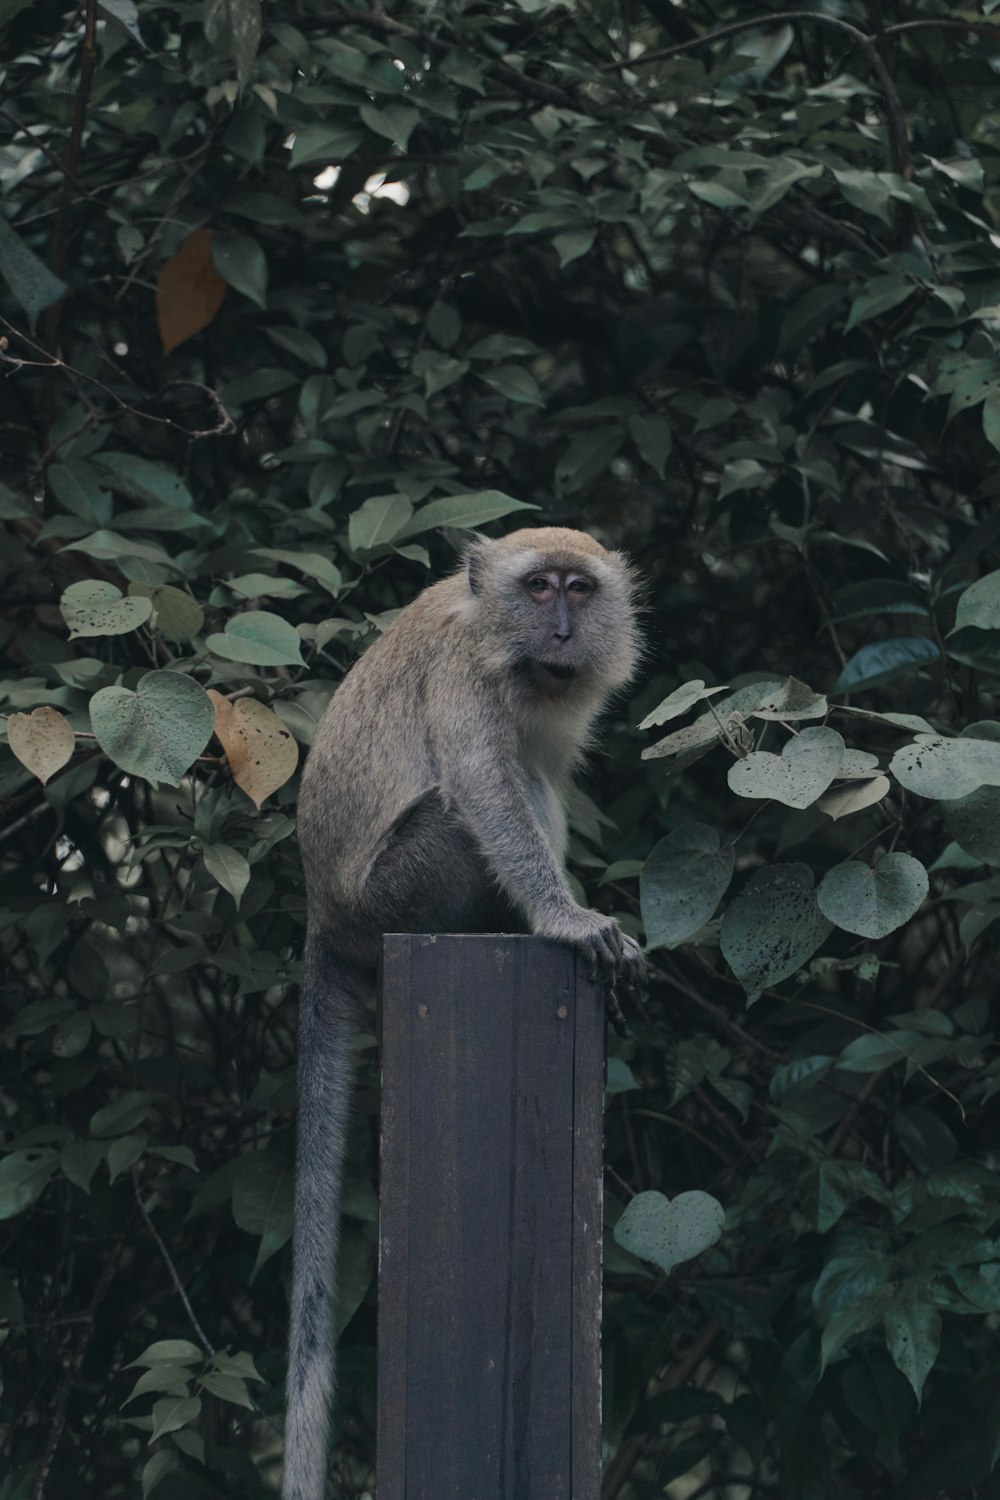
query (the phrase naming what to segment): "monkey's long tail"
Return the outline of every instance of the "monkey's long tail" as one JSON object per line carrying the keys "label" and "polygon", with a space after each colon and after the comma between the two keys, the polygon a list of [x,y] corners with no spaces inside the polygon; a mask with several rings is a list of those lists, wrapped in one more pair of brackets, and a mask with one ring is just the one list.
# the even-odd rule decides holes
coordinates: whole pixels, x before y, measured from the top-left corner
{"label": "monkey's long tail", "polygon": [[342,1176],[350,1101],[356,989],[318,940],[309,936],[306,942],[304,979],[300,999],[298,1062],[299,1093],[294,1238],[294,1267],[286,1399],[285,1447],[282,1500],[321,1500],[325,1496],[330,1420],[335,1385],[335,1332],[334,1311]]}

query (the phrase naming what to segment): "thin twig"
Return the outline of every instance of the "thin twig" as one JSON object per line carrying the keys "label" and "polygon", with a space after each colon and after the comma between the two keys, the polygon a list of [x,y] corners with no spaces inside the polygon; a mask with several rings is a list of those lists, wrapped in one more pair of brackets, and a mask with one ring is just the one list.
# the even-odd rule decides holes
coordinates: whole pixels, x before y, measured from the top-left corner
{"label": "thin twig", "polygon": [[44,1453],[30,1493],[30,1500],[42,1500],[46,1483],[65,1424],[68,1400],[79,1376],[84,1356],[95,1326],[97,1311],[108,1291],[119,1265],[120,1258],[132,1221],[132,1217],[118,1238],[113,1249],[100,1274],[86,1312],[86,1321],[78,1337],[63,1378],[56,1392],[52,1405],[52,1416]]}
{"label": "thin twig", "polygon": [[[119,412],[175,430],[191,440],[223,435],[235,430],[235,424],[217,392],[208,386],[196,381],[172,381],[153,395],[141,398],[145,402],[158,400],[168,390],[180,388],[191,388],[205,395],[219,418],[211,428],[189,429],[169,418],[145,411],[127,401],[95,376],[75,368],[43,348],[1,315],[0,324],[42,358],[24,359],[8,353],[6,339],[0,338],[0,365],[12,368],[42,368],[49,374],[62,369],[74,382],[85,381],[96,387],[110,400],[114,402]],[[110,415],[95,410],[92,421],[111,421]]]}
{"label": "thin twig", "polygon": [[135,1200],[141,1215],[160,1252],[175,1288],[181,1300],[196,1336],[209,1357],[213,1357],[216,1352],[199,1321],[168,1249],[143,1202],[140,1194],[137,1167],[132,1167],[131,1172]]}
{"label": "thin twig", "polygon": [[[60,190],[51,250],[51,270],[61,280],[67,264],[70,230],[70,220],[89,98],[97,60],[96,28],[97,24],[97,0],[85,0],[84,31],[80,57],[80,73],[72,111],[70,133],[63,162],[63,176]],[[54,356],[58,343],[63,301],[61,297],[46,310],[43,341],[46,351]],[[55,390],[55,371],[48,371],[43,382],[43,413],[44,431],[48,432],[54,416]]]}
{"label": "thin twig", "polygon": [[893,170],[908,179],[912,174],[913,165],[902,107],[890,74],[878,50],[873,37],[847,22],[831,15],[794,10],[746,19],[704,34],[692,40],[653,50],[629,59],[605,64],[602,71],[620,71],[667,59],[703,46],[710,45],[746,31],[788,23],[809,23],[830,26],[851,37],[852,41],[863,50],[878,81],[886,116],[890,157]]}

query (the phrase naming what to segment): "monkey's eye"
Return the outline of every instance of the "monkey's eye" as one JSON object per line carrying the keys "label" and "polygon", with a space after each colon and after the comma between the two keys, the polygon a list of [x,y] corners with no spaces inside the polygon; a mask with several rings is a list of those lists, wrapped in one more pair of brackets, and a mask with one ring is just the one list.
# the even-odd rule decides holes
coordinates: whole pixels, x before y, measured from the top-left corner
{"label": "monkey's eye", "polygon": [[586,595],[592,593],[592,586],[587,580],[581,579],[574,579],[569,582],[567,586],[567,590],[581,595]]}
{"label": "monkey's eye", "polygon": [[549,580],[543,576],[537,576],[528,580],[527,585],[530,591],[537,594],[547,591],[550,587]]}

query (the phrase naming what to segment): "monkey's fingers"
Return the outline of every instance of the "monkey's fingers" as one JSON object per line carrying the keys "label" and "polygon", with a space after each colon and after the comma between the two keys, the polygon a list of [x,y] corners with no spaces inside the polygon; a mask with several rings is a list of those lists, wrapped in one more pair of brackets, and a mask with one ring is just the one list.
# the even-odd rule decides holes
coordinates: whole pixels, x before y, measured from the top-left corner
{"label": "monkey's fingers", "polygon": [[616,1034],[620,1036],[626,1035],[626,1020],[621,1008],[614,987],[608,987],[605,991],[605,1007],[607,1017]]}

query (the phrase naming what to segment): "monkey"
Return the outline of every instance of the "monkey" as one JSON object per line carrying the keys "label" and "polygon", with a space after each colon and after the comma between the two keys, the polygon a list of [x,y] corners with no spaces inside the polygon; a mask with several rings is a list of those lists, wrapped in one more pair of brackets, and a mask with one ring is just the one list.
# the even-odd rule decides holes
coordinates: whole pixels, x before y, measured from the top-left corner
{"label": "monkey", "polygon": [[374,992],[381,939],[386,932],[535,932],[576,947],[609,993],[634,993],[641,981],[642,951],[613,919],[576,903],[563,870],[568,831],[564,799],[601,708],[633,676],[640,649],[633,574],[625,559],[578,530],[549,526],[517,531],[500,539],[476,538],[459,570],[421,592],[350,669],[320,721],[302,776],[298,808],[299,841],[306,883],[307,921],[299,1015],[299,1106],[283,1500],[323,1500],[335,1375],[333,1314],[342,1172],[351,1085],[351,1048],[354,1028]]}

